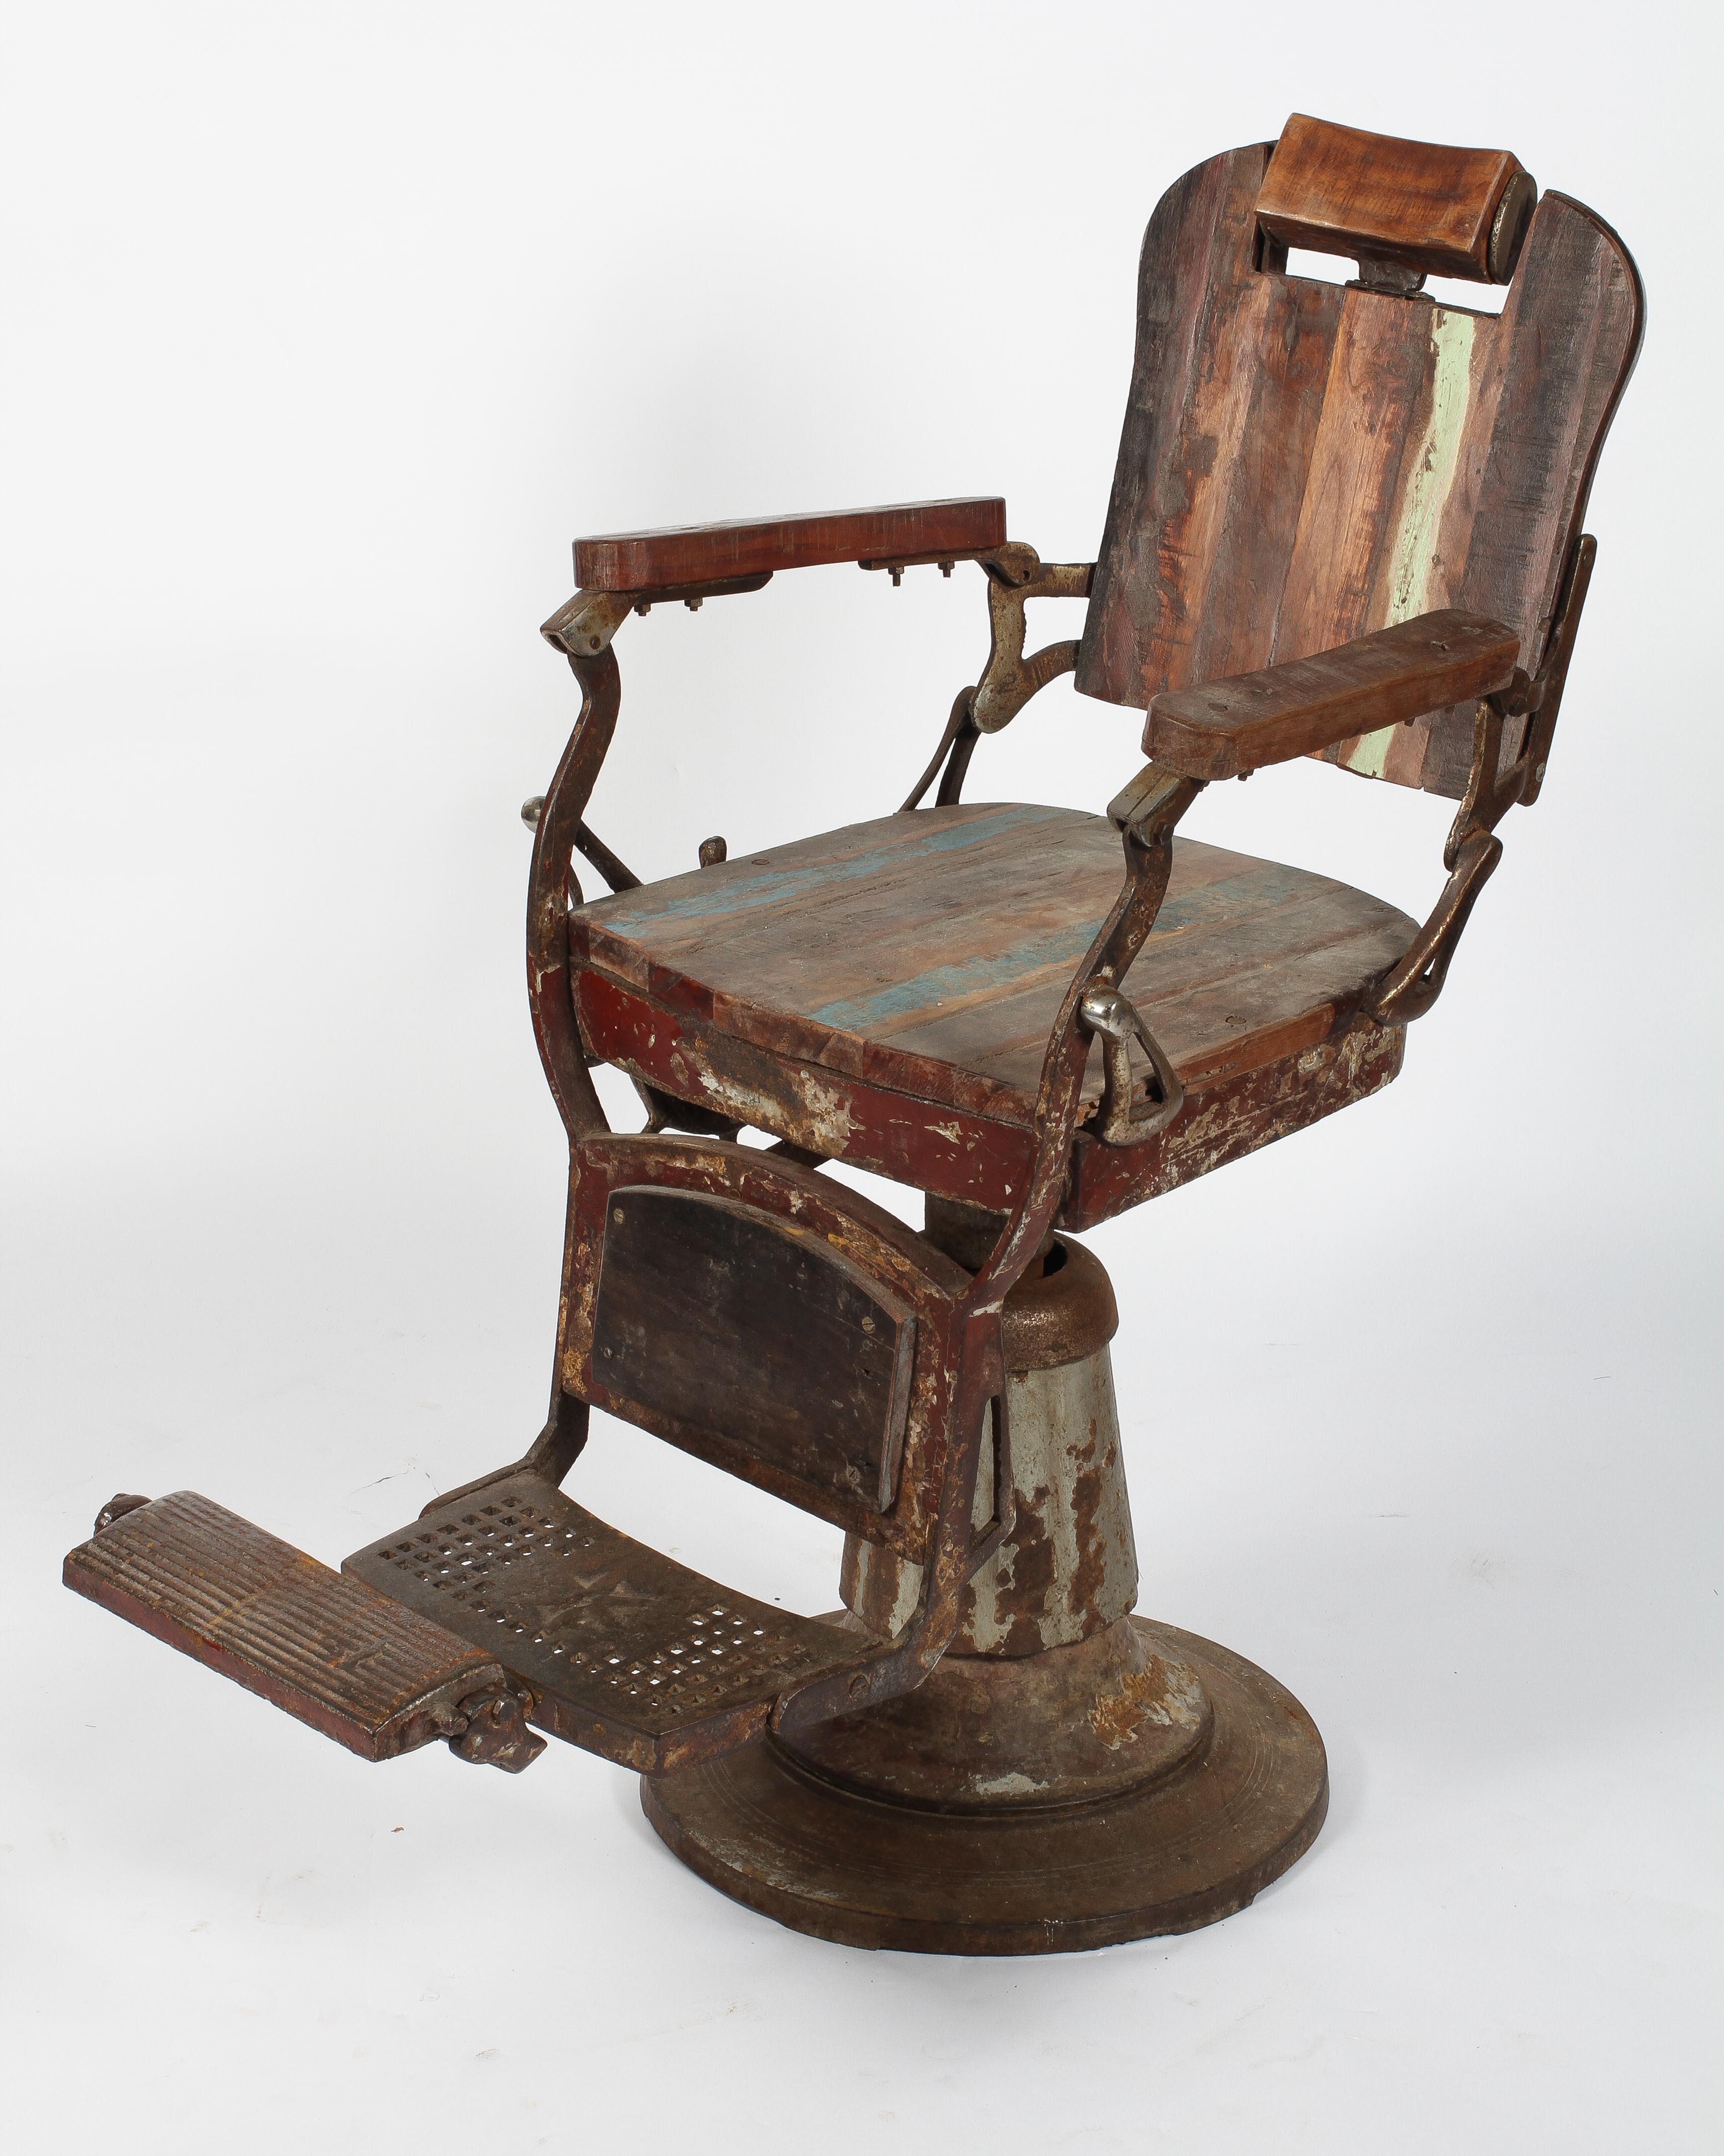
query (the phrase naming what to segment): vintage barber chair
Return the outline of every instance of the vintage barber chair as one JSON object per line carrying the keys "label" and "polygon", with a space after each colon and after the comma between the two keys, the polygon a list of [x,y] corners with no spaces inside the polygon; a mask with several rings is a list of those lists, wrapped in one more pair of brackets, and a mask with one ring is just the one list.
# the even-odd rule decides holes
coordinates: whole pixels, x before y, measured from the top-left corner
{"label": "vintage barber chair", "polygon": [[[1199,165],[1156,208],[1142,252],[1138,344],[1111,505],[1094,564],[1043,564],[991,498],[628,534],[576,543],[577,595],[543,629],[581,684],[580,716],[533,822],[528,990],[544,1067],[571,1142],[568,1226],[550,1419],[522,1459],[450,1493],[333,1573],[196,1494],[114,1499],[65,1567],[68,1584],[375,1759],[443,1736],[462,1757],[519,1769],[553,1733],[640,1771],[647,1815],[680,1858],[723,1891],[803,1930],[854,1943],[982,1953],[1056,1950],[1196,1927],[1238,1909],[1310,1845],[1326,1807],[1325,1756],[1312,1722],[1281,1685],[1223,1647],[1130,1615],[1139,1587],[1107,1353],[1117,1312],[1103,1268],[1072,1236],[1369,1095],[1392,1081],[1502,849],[1495,827],[1539,795],[1595,549],[1580,527],[1596,459],[1642,335],[1638,272],[1612,229],[1501,154],[1392,141],[1296,116],[1279,138]],[[782,568],[847,561],[890,572],[963,561],[985,573],[992,649],[902,809],[735,861],[709,840],[698,870],[643,886],[583,821],[620,710],[615,637],[632,612],[756,589]],[[562,1493],[598,1406],[844,1528],[841,1616],[790,1616],[633,1543]],[[1459,798],[1441,896],[1425,925],[1337,882],[1173,836],[1202,787],[1300,755]],[[1145,711],[1143,767],[1101,814],[959,798],[974,747],[1063,671],[1085,696]],[[854,1162],[927,1194],[919,1235],[820,1170]],[[1087,594],[1083,638],[1023,656],[1027,600]],[[644,1132],[612,1133],[589,1075],[594,1062],[627,1072],[649,1109]],[[1497,317],[1424,296],[1427,273],[1509,286]],[[1289,246],[1355,259],[1346,287],[1288,274]],[[570,865],[579,851],[615,894],[585,901]]]}

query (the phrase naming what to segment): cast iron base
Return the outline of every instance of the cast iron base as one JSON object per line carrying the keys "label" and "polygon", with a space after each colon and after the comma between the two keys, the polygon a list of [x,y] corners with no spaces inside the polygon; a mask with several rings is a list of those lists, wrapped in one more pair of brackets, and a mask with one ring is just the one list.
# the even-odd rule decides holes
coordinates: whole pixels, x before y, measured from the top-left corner
{"label": "cast iron base", "polygon": [[[828,1729],[841,1734],[835,1744],[808,1732],[796,1753],[777,1738],[705,1765],[642,1781],[642,1805],[654,1828],[682,1861],[720,1891],[793,1928],[849,1946],[975,1955],[1071,1951],[1201,1928],[1241,1909],[1310,1846],[1327,1810],[1326,1760],[1319,1732],[1299,1703],[1269,1676],[1222,1646],[1135,1617],[1121,1621],[1109,1659],[1118,1665],[1121,1643],[1140,1671],[1129,1692],[1147,1715],[1128,1750],[1144,1741],[1145,1778],[1124,1787],[1102,1787],[1111,1776],[1063,1770],[1028,1802],[1006,1793],[1009,1775],[975,1785],[986,1798],[943,1804],[882,1794],[882,1781],[925,1787],[928,1776],[905,1749],[906,1717],[950,1712],[955,1735],[975,1727],[975,1686],[994,1681],[987,1663],[948,1659],[918,1694]],[[1040,1688],[1031,1665],[1093,1656],[1088,1643],[994,1670],[1002,1682]],[[1194,1676],[1208,1705],[1200,1723],[1186,1709]],[[872,1768],[864,1730],[879,1717],[878,1768]]]}

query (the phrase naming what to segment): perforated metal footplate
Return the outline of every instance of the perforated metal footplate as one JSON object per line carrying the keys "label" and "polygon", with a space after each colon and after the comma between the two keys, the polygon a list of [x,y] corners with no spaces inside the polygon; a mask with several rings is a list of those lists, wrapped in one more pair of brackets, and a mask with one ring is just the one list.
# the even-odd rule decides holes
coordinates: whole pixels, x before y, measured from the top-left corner
{"label": "perforated metal footplate", "polygon": [[459,1705],[504,1684],[497,1658],[394,1600],[337,1572],[196,1492],[182,1491],[126,1512],[65,1558],[65,1585],[256,1693],[370,1760],[382,1759],[466,1727]]}
{"label": "perforated metal footplate", "polygon": [[858,1659],[854,1635],[757,1602],[696,1573],[608,1526],[541,1479],[523,1472],[475,1491],[345,1560],[343,1572],[427,1614],[491,1655],[536,1696],[531,1719],[553,1734],[645,1773],[660,1773],[735,1749],[764,1733],[773,1702],[788,1687]]}

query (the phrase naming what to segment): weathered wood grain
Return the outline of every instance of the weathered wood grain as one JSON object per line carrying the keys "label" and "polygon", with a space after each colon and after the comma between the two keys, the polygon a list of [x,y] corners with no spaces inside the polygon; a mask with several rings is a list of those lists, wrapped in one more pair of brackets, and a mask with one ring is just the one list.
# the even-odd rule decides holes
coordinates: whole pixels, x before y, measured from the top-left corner
{"label": "weathered wood grain", "polygon": [[[1050,1025],[1072,972],[1119,888],[1120,843],[1106,819],[1058,808],[971,803],[884,818],[584,905],[569,916],[571,957],[743,1041],[934,1103],[1021,1125],[1029,1122]],[[1124,984],[1181,1073],[1240,1050],[1320,1006],[1345,1004],[1408,946],[1414,927],[1399,911],[1329,879],[1188,841],[1176,842],[1172,875],[1157,923]],[[740,1112],[690,1073],[669,1090]],[[1100,1094],[1099,1058],[1089,1096]]]}
{"label": "weathered wood grain", "polygon": [[[1520,665],[1536,670],[1606,429],[1638,352],[1644,311],[1638,273],[1621,240],[1587,209],[1548,193],[1534,213],[1501,316],[1289,277],[1258,231],[1258,200],[1269,145],[1212,158],[1170,188],[1150,222],[1140,270],[1137,352],[1112,497],[1074,682],[1081,694],[1144,708],[1159,695],[1320,652],[1433,610],[1452,607],[1508,624],[1520,637]],[[1471,757],[1470,701],[1345,742],[1322,752],[1347,768],[1459,797]]]}
{"label": "weathered wood grain", "polygon": [[[675,1096],[709,1106],[826,1157],[846,1158],[919,1188],[1005,1210],[1023,1190],[1033,1146],[1035,1095],[1050,1027],[1073,971],[1120,885],[1119,840],[1105,819],[1063,809],[973,803],[886,818],[589,904],[569,916],[580,1029],[590,1051]],[[1342,1029],[1370,984],[1408,948],[1416,926],[1394,908],[1324,877],[1181,840],[1159,921],[1124,982],[1191,1091],[1299,1056]],[[1099,1098],[1100,1058],[1094,1057],[1084,1097]]]}
{"label": "weathered wood grain", "polygon": [[1145,750],[1161,766],[1207,781],[1230,778],[1295,756],[1315,752],[1367,729],[1392,726],[1438,707],[1505,688],[1512,680],[1519,649],[1519,636],[1500,624],[1450,609],[1426,613],[1331,650],[1183,690],[1162,692],[1152,702],[1144,737]]}
{"label": "weathered wood grain", "polygon": [[612,1188],[608,1209],[591,1348],[596,1404],[631,1404],[634,1420],[672,1422],[715,1433],[796,1478],[888,1511],[892,1504],[908,1407],[916,1322],[909,1309],[811,1229],[702,1193],[634,1185]]}
{"label": "weathered wood grain", "polygon": [[1491,239],[1500,204],[1523,168],[1508,151],[1460,149],[1384,136],[1295,114],[1289,118],[1275,147],[1257,205],[1261,224],[1284,246],[1397,262],[1418,271],[1465,279],[1506,281],[1513,255],[1500,249],[1497,263],[1492,262]]}
{"label": "weathered wood grain", "polygon": [[[785,1159],[737,1146],[661,1134],[584,1138],[573,1161],[568,1264],[558,1339],[560,1384],[756,1486],[923,1563],[939,1511],[957,1369],[956,1311],[970,1277],[904,1224],[853,1191]],[[910,1363],[903,1420],[879,1464],[895,1462],[892,1507],[881,1511],[878,1486],[861,1487],[810,1451],[808,1431],[795,1435],[781,1425],[766,1438],[734,1424],[759,1404],[763,1382],[798,1390],[804,1380],[781,1365],[768,1326],[743,1318],[744,1340],[724,1348],[714,1341],[715,1323],[681,1322],[685,1337],[669,1352],[684,1358],[704,1341],[738,1383],[728,1414],[680,1412],[676,1399],[654,1396],[652,1388],[607,1389],[605,1345],[618,1337],[603,1313],[607,1243],[645,1187],[659,1199],[704,1199],[808,1249],[811,1240],[898,1322],[891,1383],[896,1415],[903,1355]],[[670,1387],[696,1409],[697,1379],[685,1368]],[[827,1359],[835,1383],[845,1382],[836,1355]],[[664,1353],[669,1334],[660,1324],[653,1347]]]}
{"label": "weathered wood grain", "polygon": [[932,501],[827,513],[797,514],[589,536],[574,542],[575,582],[584,589],[629,592],[693,584],[806,566],[991,548],[1005,543],[1006,506],[1001,497],[975,497]]}

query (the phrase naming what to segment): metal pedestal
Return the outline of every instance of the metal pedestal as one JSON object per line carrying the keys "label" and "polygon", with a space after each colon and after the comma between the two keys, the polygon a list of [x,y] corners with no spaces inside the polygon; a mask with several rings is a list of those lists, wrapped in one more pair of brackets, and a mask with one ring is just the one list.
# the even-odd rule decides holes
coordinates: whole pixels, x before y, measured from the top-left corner
{"label": "metal pedestal", "polygon": [[[1118,1319],[1106,1273],[1088,1251],[1057,1238],[1037,1277],[1022,1281],[1006,1306],[1016,1515],[1014,1535],[972,1582],[958,1640],[927,1682],[907,1697],[678,1773],[642,1779],[643,1806],[656,1830],[684,1862],[718,1889],[792,1928],[849,1945],[975,1954],[1061,1952],[1199,1928],[1241,1908],[1310,1846],[1327,1810],[1326,1764],[1320,1737],[1300,1704],[1274,1679],[1226,1648],[1130,1614],[1138,1578],[1107,1348]],[[840,1624],[888,1635],[914,1606],[915,1568],[853,1537],[846,1546]],[[964,1255],[960,1224],[948,1224],[954,1255]],[[991,1491],[977,1492],[980,1517],[991,1512]]]}

